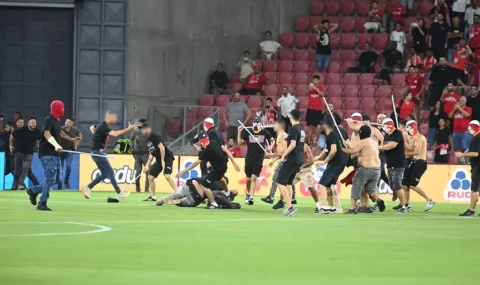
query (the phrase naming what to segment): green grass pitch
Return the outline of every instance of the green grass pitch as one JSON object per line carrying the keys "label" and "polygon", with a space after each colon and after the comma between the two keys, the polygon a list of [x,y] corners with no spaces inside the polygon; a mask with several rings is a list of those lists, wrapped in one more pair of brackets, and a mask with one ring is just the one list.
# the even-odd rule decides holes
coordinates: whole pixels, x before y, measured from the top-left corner
{"label": "green grass pitch", "polygon": [[414,212],[403,215],[392,211],[390,201],[386,212],[367,215],[313,215],[313,200],[299,199],[298,211],[293,217],[284,218],[279,211],[274,211],[257,197],[255,206],[245,206],[240,210],[206,210],[202,208],[188,209],[172,206],[156,207],[151,203],[140,201],[148,195],[133,193],[127,200],[117,204],[106,204],[107,193],[93,193],[92,200],[85,200],[79,192],[52,192],[49,204],[54,212],[37,212],[29,203],[25,192],[0,192],[0,284],[11,285],[38,284],[60,285],[129,284],[210,284],[241,285],[354,284],[358,285],[369,284],[409,285],[476,284],[480,280],[478,268],[479,261],[480,218],[459,218],[458,214],[466,210],[466,205],[437,204],[428,214],[423,212],[423,204],[414,204]]}

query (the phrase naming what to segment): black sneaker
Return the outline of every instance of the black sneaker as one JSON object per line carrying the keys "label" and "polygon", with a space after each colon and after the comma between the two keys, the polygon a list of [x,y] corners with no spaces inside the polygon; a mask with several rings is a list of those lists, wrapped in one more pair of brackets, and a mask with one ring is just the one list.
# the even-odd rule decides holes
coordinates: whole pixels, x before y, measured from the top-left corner
{"label": "black sneaker", "polygon": [[52,211],[52,209],[47,206],[46,203],[44,204],[38,204],[37,208],[36,209],[36,210],[41,211]]}
{"label": "black sneaker", "polygon": [[292,202],[290,202],[294,205],[298,204],[297,203],[297,200],[296,199],[292,199]]}
{"label": "black sneaker", "polygon": [[250,196],[249,195],[248,205],[254,205],[254,198]]}
{"label": "black sneaker", "polygon": [[401,204],[398,205],[393,207],[392,209],[396,211],[397,211],[402,208]]}
{"label": "black sneaker", "polygon": [[354,209],[350,209],[346,212],[344,213],[346,214],[358,214],[356,210]]}
{"label": "black sneaker", "polygon": [[408,211],[406,207],[401,207],[401,208],[397,210],[397,212],[402,213],[407,213]]}
{"label": "black sneaker", "polygon": [[30,188],[29,187],[26,191],[26,192],[29,196],[30,203],[35,206],[37,205],[37,198],[38,194],[34,193],[32,189]]}
{"label": "black sneaker", "polygon": [[471,216],[475,216],[475,211],[471,211],[469,208],[467,211],[459,215],[460,216],[466,217]]}
{"label": "black sneaker", "polygon": [[260,199],[262,200],[260,201],[266,202],[264,203],[272,204],[274,203],[274,199],[272,197],[268,196]]}
{"label": "black sneaker", "polygon": [[358,209],[358,214],[368,214],[373,213],[373,210],[369,207],[360,207],[359,211]]}
{"label": "black sneaker", "polygon": [[385,211],[386,208],[385,203],[382,199],[378,199],[376,202],[376,205],[379,211],[381,212]]}
{"label": "black sneaker", "polygon": [[283,201],[284,200],[280,200],[271,208],[275,210],[280,209],[285,207],[285,205]]}
{"label": "black sneaker", "polygon": [[150,195],[148,198],[143,200],[143,201],[148,202],[153,202],[158,201],[156,199],[151,197]]}

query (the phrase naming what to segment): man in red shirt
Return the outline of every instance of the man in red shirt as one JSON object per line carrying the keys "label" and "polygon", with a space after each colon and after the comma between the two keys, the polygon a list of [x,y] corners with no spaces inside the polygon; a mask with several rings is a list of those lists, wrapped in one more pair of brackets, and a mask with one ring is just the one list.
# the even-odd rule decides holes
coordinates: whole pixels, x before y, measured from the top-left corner
{"label": "man in red shirt", "polygon": [[463,84],[467,83],[468,75],[468,66],[470,61],[470,57],[472,53],[469,47],[465,44],[465,40],[461,38],[459,42],[456,46],[454,50],[453,63],[450,65],[453,67],[457,74],[457,79],[461,81]]}
{"label": "man in red shirt", "polygon": [[233,138],[229,138],[227,147],[230,152],[234,158],[239,157],[240,157],[240,151],[239,147],[235,144],[235,139]]}
{"label": "man in red shirt", "polygon": [[480,48],[480,16],[475,14],[474,17],[474,23],[472,27],[470,28],[469,33],[470,33],[469,38],[469,46],[474,50]]}
{"label": "man in red shirt", "polygon": [[393,0],[392,3],[387,5],[387,8],[389,17],[388,21],[390,25],[390,31],[393,31],[396,24],[399,23],[403,26],[404,22],[404,17],[407,11],[407,8],[399,3],[399,0]]}
{"label": "man in red shirt", "polygon": [[320,77],[317,75],[315,75],[309,88],[309,99],[307,109],[306,118],[308,129],[306,143],[312,146],[316,144],[320,133],[320,125],[323,120],[323,116],[322,112],[323,108],[323,98],[326,92],[324,87],[319,84]]}
{"label": "man in red shirt", "polygon": [[455,105],[459,102],[460,98],[460,96],[456,93],[455,93],[453,89],[454,87],[452,83],[448,83],[446,90],[447,91],[442,94],[441,101],[443,102],[444,106],[444,112],[449,115],[451,111],[455,109]]}
{"label": "man in red shirt", "polygon": [[414,66],[410,66],[408,72],[409,70],[409,74],[405,77],[405,82],[403,87],[408,86],[408,91],[412,94],[413,98],[412,98],[415,103],[415,104],[419,104],[421,96],[423,95],[424,87],[423,80],[424,80],[422,76],[418,74],[418,69]]}
{"label": "man in red shirt", "polygon": [[452,132],[453,146],[455,151],[464,151],[469,148],[470,138],[471,136],[468,130],[469,123],[471,119],[472,111],[470,107],[466,106],[466,97],[462,96],[459,102],[454,105],[454,109],[448,114],[449,118],[453,119],[453,134]]}
{"label": "man in red shirt", "polygon": [[263,95],[263,91],[265,86],[268,81],[268,79],[261,71],[261,70],[260,66],[256,65],[254,68],[254,73],[247,76],[245,80],[245,83],[243,87],[239,92],[242,95]]}

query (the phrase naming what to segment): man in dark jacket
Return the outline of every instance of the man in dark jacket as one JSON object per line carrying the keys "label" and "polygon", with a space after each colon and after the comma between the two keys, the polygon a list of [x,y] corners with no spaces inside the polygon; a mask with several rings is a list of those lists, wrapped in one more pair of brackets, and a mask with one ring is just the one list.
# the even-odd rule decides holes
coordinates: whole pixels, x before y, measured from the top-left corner
{"label": "man in dark jacket", "polygon": [[[134,130],[130,139],[131,143],[132,154],[133,154],[135,161],[135,167],[134,165],[135,172],[138,177],[136,181],[136,192],[141,192],[140,183],[140,177],[139,175],[142,171],[144,166],[146,165],[149,158],[149,154],[148,149],[146,145],[146,139],[143,135],[142,137],[140,127]],[[148,173],[146,173],[145,192],[148,192],[149,190]],[[138,121],[142,124],[148,121],[145,119],[141,119]]]}

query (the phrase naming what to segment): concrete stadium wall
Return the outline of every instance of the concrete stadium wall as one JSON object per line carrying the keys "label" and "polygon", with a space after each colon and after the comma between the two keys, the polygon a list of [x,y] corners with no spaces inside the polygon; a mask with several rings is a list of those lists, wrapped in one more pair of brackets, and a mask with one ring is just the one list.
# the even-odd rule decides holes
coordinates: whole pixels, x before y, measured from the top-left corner
{"label": "concrete stadium wall", "polygon": [[[309,0],[134,0],[130,0],[127,13],[126,88],[127,114],[128,118],[138,118],[152,112],[150,106],[162,104],[196,104],[198,96],[203,92],[207,92],[207,78],[218,62],[224,63],[226,71],[230,73],[234,70],[236,63],[247,49],[256,54],[258,44],[262,38],[264,31],[271,30],[276,38],[281,32],[292,31],[297,15],[307,15]],[[138,2],[137,6],[132,2]]]}

